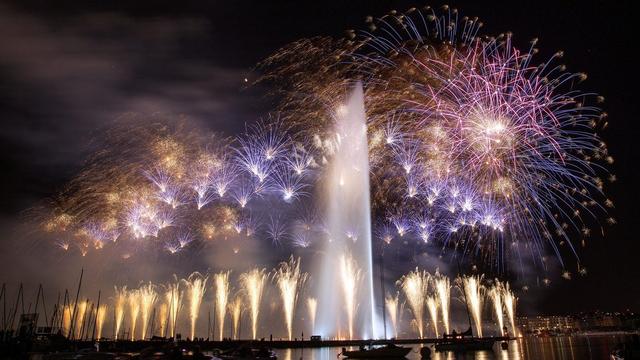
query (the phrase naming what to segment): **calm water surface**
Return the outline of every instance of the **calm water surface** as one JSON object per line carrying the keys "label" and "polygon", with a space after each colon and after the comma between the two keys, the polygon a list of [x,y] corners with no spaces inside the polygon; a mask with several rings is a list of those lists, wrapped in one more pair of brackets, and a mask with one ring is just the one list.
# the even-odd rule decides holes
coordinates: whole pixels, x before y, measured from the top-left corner
{"label": "calm water surface", "polygon": [[[503,359],[548,359],[555,360],[568,359],[572,360],[595,359],[608,359],[610,351],[619,343],[629,339],[623,335],[607,335],[593,336],[569,336],[544,338],[528,337],[509,342],[509,350],[501,350],[499,344],[495,345],[493,351],[472,352],[464,354],[444,353],[432,352],[431,359],[436,360],[444,360],[461,359],[468,360]],[[336,360],[341,348],[324,348],[322,349],[296,349],[276,350],[279,360]],[[415,360],[420,359],[420,346],[414,345],[412,351],[406,359]]]}

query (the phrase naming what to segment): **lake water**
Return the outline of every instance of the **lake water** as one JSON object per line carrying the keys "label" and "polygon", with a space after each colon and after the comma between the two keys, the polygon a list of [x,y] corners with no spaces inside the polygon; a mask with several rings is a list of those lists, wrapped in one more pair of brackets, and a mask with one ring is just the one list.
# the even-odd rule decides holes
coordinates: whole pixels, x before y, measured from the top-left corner
{"label": "lake water", "polygon": [[[610,351],[618,344],[630,338],[621,335],[592,335],[588,336],[570,336],[539,338],[535,337],[527,337],[511,341],[508,350],[502,350],[497,342],[492,351],[471,352],[464,354],[456,354],[449,352],[444,353],[432,352],[431,359],[436,360],[450,360],[455,359],[474,360],[497,359],[544,359],[559,360],[568,359],[572,360],[601,359],[609,359]],[[296,349],[276,350],[279,360],[336,360],[342,348],[324,348],[320,349]],[[413,360],[420,359],[420,346],[415,345],[407,358]]]}

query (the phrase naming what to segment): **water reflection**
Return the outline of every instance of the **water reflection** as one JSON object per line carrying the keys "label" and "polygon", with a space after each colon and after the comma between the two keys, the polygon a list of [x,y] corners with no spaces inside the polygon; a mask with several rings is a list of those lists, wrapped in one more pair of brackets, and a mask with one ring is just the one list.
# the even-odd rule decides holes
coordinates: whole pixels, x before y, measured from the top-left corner
{"label": "water reflection", "polygon": [[[508,350],[502,350],[499,343],[495,344],[493,351],[483,351],[458,354],[451,352],[440,353],[433,351],[430,359],[435,360],[485,360],[489,359],[514,360],[544,359],[561,360],[599,359],[608,358],[611,350],[618,344],[629,338],[621,335],[611,335],[609,336],[583,336],[542,338],[532,337],[523,338],[509,342]],[[276,350],[279,360],[336,360],[342,348],[323,348],[321,349],[296,349]],[[422,346],[414,345],[412,350],[407,357],[408,360],[417,360],[421,359],[419,351]]]}

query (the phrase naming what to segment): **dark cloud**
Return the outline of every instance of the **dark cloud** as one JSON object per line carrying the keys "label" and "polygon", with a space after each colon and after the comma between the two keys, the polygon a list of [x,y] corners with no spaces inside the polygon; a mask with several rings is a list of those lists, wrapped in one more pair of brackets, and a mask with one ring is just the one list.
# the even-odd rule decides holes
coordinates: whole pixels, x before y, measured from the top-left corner
{"label": "dark cloud", "polygon": [[[67,17],[45,18],[1,6],[0,11],[0,76],[2,83],[0,102],[4,108],[0,140],[8,158],[3,160],[15,166],[16,173],[4,180],[12,184],[22,181],[21,177],[37,177],[44,176],[67,177],[87,153],[89,141],[125,113],[149,114],[160,113],[186,117],[200,126],[232,134],[257,115],[258,101],[241,87],[249,68],[220,66],[207,56],[213,40],[209,34],[211,25],[207,19],[192,17],[139,19],[116,13],[90,13]],[[22,189],[26,194],[7,194],[11,200],[9,208],[12,212],[25,205],[21,200],[33,190]]]}

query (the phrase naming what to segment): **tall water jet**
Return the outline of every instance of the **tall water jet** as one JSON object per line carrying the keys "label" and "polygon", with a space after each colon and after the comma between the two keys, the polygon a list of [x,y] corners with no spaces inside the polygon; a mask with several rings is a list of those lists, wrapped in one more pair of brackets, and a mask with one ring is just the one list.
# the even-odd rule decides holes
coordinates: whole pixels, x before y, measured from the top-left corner
{"label": "tall water jet", "polygon": [[296,261],[291,255],[289,262],[284,262],[280,264],[274,275],[275,280],[281,296],[282,304],[289,340],[292,340],[293,336],[293,318],[299,290],[304,284],[309,274],[300,272],[300,257]]}
{"label": "tall water jet", "polygon": [[442,318],[445,334],[449,334],[450,332],[449,310],[450,306],[450,291],[451,287],[449,278],[440,274],[437,271],[434,280],[435,290],[438,297]]}
{"label": "tall water jet", "polygon": [[358,299],[357,297],[362,273],[355,259],[349,254],[343,254],[340,259],[340,268],[341,280],[345,310],[347,317],[349,339],[353,339],[354,331],[355,316],[358,305]]}
{"label": "tall water jet", "polygon": [[258,320],[261,302],[266,276],[265,269],[257,269],[257,268],[240,275],[240,281],[242,288],[249,303],[250,314],[252,327],[252,339],[257,339],[257,334]]}
{"label": "tall water jet", "polygon": [[137,325],[137,322],[140,310],[140,292],[137,288],[136,290],[129,290],[127,299],[129,306],[130,328],[130,340],[135,340],[135,333]]}
{"label": "tall water jet", "polygon": [[517,330],[516,326],[515,321],[516,308],[517,298],[514,293],[510,289],[509,284],[507,283],[503,292],[504,296],[504,304],[510,324],[511,328],[511,332],[512,336],[517,336]]}
{"label": "tall water jet", "polygon": [[312,297],[308,297],[310,298],[307,298],[307,308],[309,319],[311,332],[315,334],[315,322],[317,311],[317,299]]}
{"label": "tall water jet", "polygon": [[106,317],[107,309],[107,305],[105,304],[101,304],[96,310],[95,326],[96,332],[96,337],[98,340],[102,338],[102,334]]}
{"label": "tall water jet", "polygon": [[329,239],[316,266],[316,271],[319,275],[319,289],[315,292],[320,295],[318,302],[318,331],[327,337],[336,337],[340,332],[335,319],[342,317],[338,310],[349,307],[344,301],[352,301],[334,296],[335,286],[341,276],[339,272],[340,267],[339,263],[346,253],[351,253],[358,268],[362,269],[363,284],[358,299],[353,300],[361,306],[358,315],[357,330],[361,338],[381,337],[381,332],[376,318],[373,282],[369,180],[369,166],[366,119],[362,85],[358,83],[350,96],[344,104],[335,109],[335,126],[332,137],[327,142],[332,143],[333,150],[324,187],[326,203],[325,210]]}
{"label": "tall water jet", "polygon": [[231,315],[233,330],[233,339],[236,340],[238,339],[239,333],[240,318],[242,313],[243,307],[242,299],[240,296],[236,296],[233,301],[229,303],[229,311]]}
{"label": "tall water jet", "polygon": [[152,283],[142,286],[139,290],[139,295],[141,312],[142,330],[141,339],[144,340],[147,338],[147,330],[149,323],[150,315],[157,298],[155,287]]}
{"label": "tall water jet", "polygon": [[399,294],[397,291],[395,296],[387,295],[385,301],[386,309],[393,329],[394,337],[397,339],[398,335],[399,321],[398,323],[400,313],[402,312],[400,303]]}
{"label": "tall water jet", "polygon": [[464,276],[461,280],[462,284],[462,288],[467,305],[475,324],[477,335],[478,337],[482,337],[482,306],[484,301],[485,289],[481,283],[483,276]]}
{"label": "tall water jet", "polygon": [[416,270],[404,275],[398,282],[404,293],[414,316],[416,326],[420,338],[423,338],[424,333],[423,318],[423,313],[425,305],[425,298],[427,290],[429,278],[429,274],[425,271],[419,271],[416,267]]}
{"label": "tall water jet", "polygon": [[176,278],[176,282],[166,285],[165,290],[165,301],[168,307],[168,311],[167,326],[168,330],[166,331],[171,338],[175,337],[177,325],[177,320],[179,312],[182,307],[182,301],[183,293],[180,289],[180,284]]}
{"label": "tall water jet", "polygon": [[224,328],[226,313],[227,305],[229,297],[230,290],[229,281],[229,277],[230,271],[221,272],[214,275],[215,293],[215,309],[219,324],[219,340],[223,339]]}
{"label": "tall water jet", "polygon": [[503,303],[502,299],[504,290],[501,282],[496,279],[494,284],[489,291],[489,296],[492,300],[494,311],[498,325],[501,336],[504,336],[504,320]]}
{"label": "tall water jet", "polygon": [[125,309],[127,302],[127,298],[128,294],[126,286],[119,288],[115,286],[115,295],[114,318],[114,339],[118,339],[124,318]]}
{"label": "tall water jet", "polygon": [[206,289],[206,283],[208,278],[195,271],[186,279],[189,301],[190,334],[192,341],[195,337],[196,325],[200,310],[200,306]]}
{"label": "tall water jet", "polygon": [[439,304],[438,299],[434,296],[428,296],[426,300],[427,309],[428,309],[430,315],[431,321],[435,336],[437,338],[439,337],[438,324],[438,312]]}

